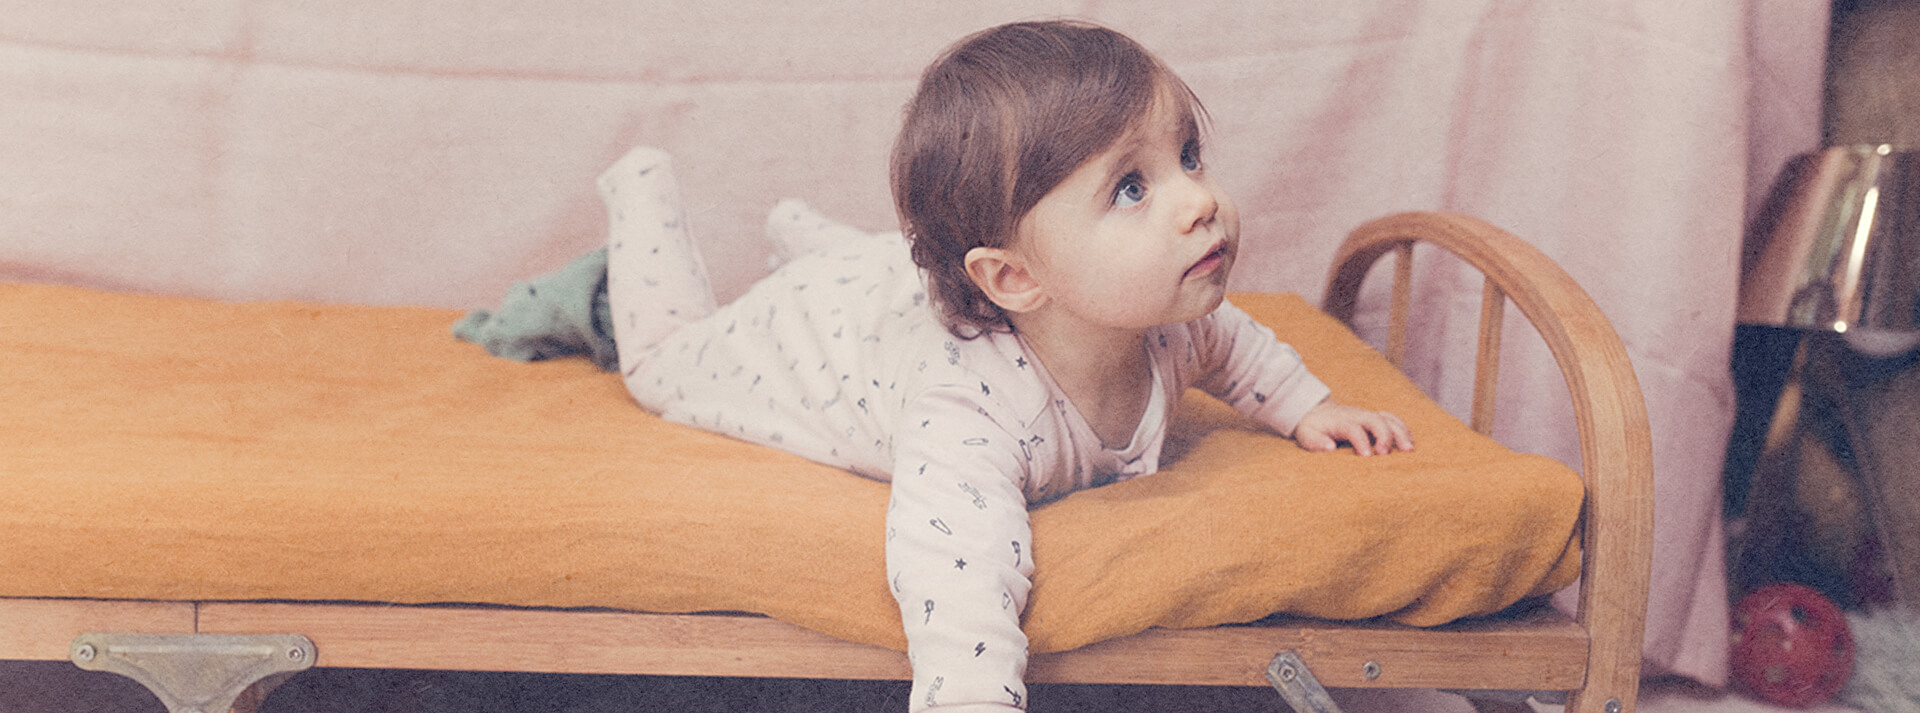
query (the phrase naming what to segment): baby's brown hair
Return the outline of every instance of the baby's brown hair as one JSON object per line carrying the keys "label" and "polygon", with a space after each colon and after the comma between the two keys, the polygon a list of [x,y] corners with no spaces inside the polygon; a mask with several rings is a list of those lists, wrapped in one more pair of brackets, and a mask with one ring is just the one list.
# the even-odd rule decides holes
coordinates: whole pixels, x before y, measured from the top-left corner
{"label": "baby's brown hair", "polygon": [[1004,311],[982,293],[965,271],[965,256],[975,247],[1008,248],[1020,221],[1049,192],[1084,162],[1109,148],[1128,131],[1145,122],[1161,97],[1172,97],[1196,124],[1205,111],[1187,85],[1139,44],[1114,30],[1078,21],[1018,22],[981,31],[956,43],[927,68],[909,105],[891,159],[891,184],[896,207],[916,265],[927,271],[930,295],[951,333],[963,338],[1013,329]]}

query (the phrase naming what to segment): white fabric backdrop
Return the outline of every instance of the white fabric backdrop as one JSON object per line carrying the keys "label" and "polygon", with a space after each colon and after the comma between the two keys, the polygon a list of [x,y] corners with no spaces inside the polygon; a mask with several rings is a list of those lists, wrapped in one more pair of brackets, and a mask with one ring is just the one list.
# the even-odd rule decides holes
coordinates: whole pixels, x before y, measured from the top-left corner
{"label": "white fabric backdrop", "polygon": [[[605,224],[591,181],[630,144],[654,144],[677,154],[685,196],[724,300],[765,272],[759,224],[776,198],[795,196],[865,228],[892,228],[885,153],[918,70],[952,39],[1000,21],[1060,15],[1086,16],[1129,32],[1172,64],[1207,102],[1218,127],[1209,162],[1243,207],[1246,247],[1234,287],[1319,294],[1337,240],[1361,220],[1408,208],[1475,213],[1532,241],[1577,277],[1620,328],[1648,397],[1656,441],[1657,554],[1646,651],[1650,669],[1724,682],[1726,614],[1717,477],[1732,405],[1726,367],[1742,215],[1785,156],[1816,143],[1827,8],[1816,0],[1487,0],[971,2],[921,9],[890,1],[650,3],[589,0],[562,5],[463,0],[181,0],[0,1],[0,277],[237,299],[288,298],[473,307],[495,303],[510,281],[552,268],[598,243]],[[1558,379],[1537,340],[1514,330],[1495,435],[1521,449],[1578,459]],[[1420,300],[1449,308],[1416,335],[1413,375],[1457,413],[1465,410],[1471,343],[1435,343],[1445,320],[1476,320],[1479,285],[1430,260]]]}

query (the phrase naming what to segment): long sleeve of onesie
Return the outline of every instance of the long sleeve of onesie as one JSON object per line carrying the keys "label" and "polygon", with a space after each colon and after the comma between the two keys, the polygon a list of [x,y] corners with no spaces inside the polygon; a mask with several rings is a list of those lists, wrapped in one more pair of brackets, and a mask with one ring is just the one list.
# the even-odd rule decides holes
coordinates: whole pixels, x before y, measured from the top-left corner
{"label": "long sleeve of onesie", "polygon": [[910,711],[980,711],[1024,708],[1027,641],[1018,621],[1026,603],[1033,568],[1026,498],[1023,493],[1028,465],[1017,438],[959,386],[940,386],[923,393],[909,404],[897,431],[886,546],[890,584],[900,605],[914,677]]}
{"label": "long sleeve of onesie", "polygon": [[1257,322],[1233,304],[1225,302],[1209,316],[1188,324],[1197,360],[1176,360],[1182,371],[1197,367],[1197,372],[1180,381],[1191,383],[1280,434],[1290,437],[1301,418],[1330,395],[1330,389],[1307,369],[1296,349],[1277,340],[1272,330]]}

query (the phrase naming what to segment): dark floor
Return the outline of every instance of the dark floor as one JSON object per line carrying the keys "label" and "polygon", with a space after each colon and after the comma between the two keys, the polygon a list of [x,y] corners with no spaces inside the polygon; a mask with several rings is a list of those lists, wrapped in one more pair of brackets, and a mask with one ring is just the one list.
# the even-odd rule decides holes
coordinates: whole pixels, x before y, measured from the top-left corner
{"label": "dark floor", "polygon": [[[363,670],[315,669],[295,676],[270,694],[262,713],[561,713],[665,711],[680,713],[895,713],[906,710],[907,685],[903,682],[825,681]],[[131,680],[112,674],[82,671],[65,662],[6,662],[0,665],[1,713],[166,713],[158,700]],[[1255,712],[1288,710],[1273,689],[1250,688],[1033,685],[1030,691],[1033,709],[1061,713],[1201,713],[1211,711]]]}
{"label": "dark floor", "polygon": [[[907,685],[899,682],[815,681],[614,676],[505,674],[316,669],[294,677],[270,695],[264,710],[273,713],[636,713],[658,711],[681,713],[901,713],[906,710]],[[165,713],[156,698],[130,680],[111,674],[85,672],[65,662],[7,662],[0,663],[0,713]],[[1290,710],[1271,688],[1244,688],[1033,685],[1031,710],[1057,713],[1285,713]],[[1642,713],[1862,713],[1832,702],[1801,711],[1774,707],[1684,680],[1666,679],[1646,682],[1637,709]],[[1432,690],[1404,691],[1337,689],[1329,691],[1342,710],[1352,713],[1474,713],[1466,699]],[[1532,705],[1536,713],[1558,713],[1560,706]]]}

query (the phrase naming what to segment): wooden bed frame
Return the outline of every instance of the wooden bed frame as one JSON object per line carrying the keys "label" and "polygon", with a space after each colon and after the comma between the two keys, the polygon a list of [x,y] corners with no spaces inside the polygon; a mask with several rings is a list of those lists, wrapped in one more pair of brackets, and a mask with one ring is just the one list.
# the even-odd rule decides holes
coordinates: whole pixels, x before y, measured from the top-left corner
{"label": "wooden bed frame", "polygon": [[[1390,624],[1273,618],[1255,624],[1192,630],[1155,629],[1071,651],[1033,656],[1027,678],[1034,682],[1258,686],[1316,682],[1327,687],[1429,688],[1568,692],[1567,710],[1573,713],[1619,713],[1635,709],[1652,544],[1650,437],[1642,397],[1623,345],[1599,309],[1562,269],[1523,241],[1480,220],[1453,214],[1407,213],[1375,220],[1354,231],[1339,249],[1322,306],[1334,317],[1350,322],[1362,283],[1378,258],[1396,255],[1387,356],[1399,366],[1405,351],[1414,244],[1428,242],[1457,256],[1486,275],[1471,425],[1484,434],[1492,423],[1504,308],[1509,299],[1540,333],[1562,371],[1575,409],[1586,492],[1578,612],[1572,618],[1540,604],[1492,618],[1423,629]],[[837,639],[773,619],[746,614],[670,615],[618,611],[291,602],[219,602],[0,598],[0,660],[69,660],[92,669],[108,658],[87,634],[303,635],[310,645],[285,648],[275,671],[289,671],[310,666],[533,672],[905,680],[911,676],[903,653]],[[231,692],[211,705],[251,711],[285,672],[251,685],[264,671],[229,686]],[[167,640],[225,642],[217,635]],[[180,702],[174,713],[198,707]]]}

